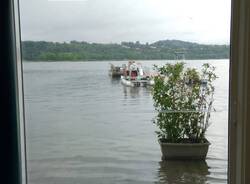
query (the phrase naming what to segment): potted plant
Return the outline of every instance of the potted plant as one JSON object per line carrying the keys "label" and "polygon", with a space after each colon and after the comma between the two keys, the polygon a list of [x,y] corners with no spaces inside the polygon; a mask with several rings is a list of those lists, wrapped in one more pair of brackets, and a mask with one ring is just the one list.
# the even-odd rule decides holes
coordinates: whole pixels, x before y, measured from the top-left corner
{"label": "potted plant", "polygon": [[214,91],[213,81],[218,77],[214,74],[215,68],[209,64],[203,64],[200,72],[194,68],[185,68],[185,63],[177,63],[175,64],[167,64],[161,67],[155,66],[155,68],[159,74],[158,76],[154,77],[154,85],[152,91],[155,109],[157,114],[153,121],[157,126],[159,130],[156,131],[161,148],[162,154],[162,159],[195,159],[204,160],[206,157],[209,145],[210,145],[209,141],[205,138],[205,134],[210,124],[209,119],[212,108]]}

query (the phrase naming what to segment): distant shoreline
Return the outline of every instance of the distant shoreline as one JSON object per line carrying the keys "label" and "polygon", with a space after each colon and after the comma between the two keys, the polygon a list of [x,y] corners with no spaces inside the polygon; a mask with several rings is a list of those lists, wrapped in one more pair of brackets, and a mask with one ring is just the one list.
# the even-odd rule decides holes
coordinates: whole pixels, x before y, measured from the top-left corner
{"label": "distant shoreline", "polygon": [[70,61],[74,62],[79,61],[105,61],[148,60],[175,60],[177,55],[181,53],[186,60],[196,60],[219,59],[229,59],[229,45],[208,45],[189,42],[182,41],[178,40],[163,40],[150,44],[142,44],[139,42],[123,42],[119,44],[112,44],[114,43],[106,44],[92,43],[84,42],[72,41],[68,43],[49,42],[43,41],[22,41],[22,52],[23,60],[30,61]]}
{"label": "distant shoreline", "polygon": [[[84,60],[70,61],[65,60],[59,61],[60,60],[54,61],[43,61],[45,60],[40,61],[22,60],[22,62],[28,63],[45,62],[49,63],[56,62],[73,62],[71,63],[77,62],[75,63],[80,62],[121,62],[125,61],[123,62],[127,62],[130,60],[90,60],[92,61],[87,60],[83,61]],[[224,60],[226,61],[230,59],[228,58],[225,58],[221,59],[200,59],[184,60],[168,60],[164,59],[160,60],[132,60],[136,62],[140,62],[144,61],[146,62],[149,61],[174,61],[178,62],[193,61],[200,61],[205,60],[203,61],[214,60]]]}

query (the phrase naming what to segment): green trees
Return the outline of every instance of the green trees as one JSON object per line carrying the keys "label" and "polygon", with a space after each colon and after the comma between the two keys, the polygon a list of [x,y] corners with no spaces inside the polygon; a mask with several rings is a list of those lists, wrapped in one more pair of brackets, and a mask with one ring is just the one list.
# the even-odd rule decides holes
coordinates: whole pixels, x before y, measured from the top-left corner
{"label": "green trees", "polygon": [[166,64],[165,66],[156,68],[160,75],[154,78],[155,84],[152,91],[155,108],[157,112],[157,116],[155,117],[154,122],[160,130],[156,132],[159,139],[162,139],[172,143],[176,143],[186,139],[193,142],[202,142],[205,137],[205,133],[209,125],[210,114],[213,102],[214,87],[212,83],[217,78],[214,72],[215,68],[207,63],[202,66],[202,71],[200,72],[193,68],[184,69],[184,63],[177,63],[175,64]]}
{"label": "green trees", "polygon": [[225,45],[203,45],[195,43],[186,42],[175,40],[166,40],[164,41],[160,41],[150,44],[143,44],[138,41],[134,42],[123,42],[120,44],[102,44],[82,42],[76,41],[72,41],[68,43],[49,42],[41,41],[22,41],[22,47],[23,59],[31,61],[62,61],[69,60],[67,61],[88,60],[131,60],[129,59],[138,60],[148,60],[175,59],[175,51],[182,51],[185,53],[186,59],[222,59],[229,58],[229,46]]}

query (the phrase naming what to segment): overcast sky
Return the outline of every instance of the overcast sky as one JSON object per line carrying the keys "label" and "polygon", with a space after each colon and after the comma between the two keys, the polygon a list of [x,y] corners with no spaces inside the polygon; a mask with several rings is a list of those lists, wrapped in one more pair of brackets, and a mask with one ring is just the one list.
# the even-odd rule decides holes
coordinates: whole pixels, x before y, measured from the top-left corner
{"label": "overcast sky", "polygon": [[20,0],[21,16],[22,40],[36,40],[57,41],[61,42],[74,40],[91,42],[106,43],[119,43],[122,41],[139,41],[143,43],[147,42],[151,43],[159,40],[174,39],[204,43],[225,44],[229,44],[230,22],[230,0]]}

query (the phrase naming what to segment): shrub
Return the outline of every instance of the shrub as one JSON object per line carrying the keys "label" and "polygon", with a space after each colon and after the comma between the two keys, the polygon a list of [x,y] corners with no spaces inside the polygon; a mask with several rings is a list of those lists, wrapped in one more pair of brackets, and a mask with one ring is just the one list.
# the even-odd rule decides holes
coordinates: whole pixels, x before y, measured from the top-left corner
{"label": "shrub", "polygon": [[156,71],[160,74],[154,78],[155,84],[153,87],[152,91],[155,109],[157,111],[157,115],[153,121],[160,130],[156,132],[159,138],[169,142],[179,142],[185,140],[193,142],[204,142],[206,131],[210,124],[209,122],[210,114],[212,109],[214,90],[213,82],[217,77],[214,72],[216,68],[207,63],[202,65],[201,72],[194,68],[185,68],[185,63],[178,63],[174,64],[167,64],[161,67],[155,66]]}

